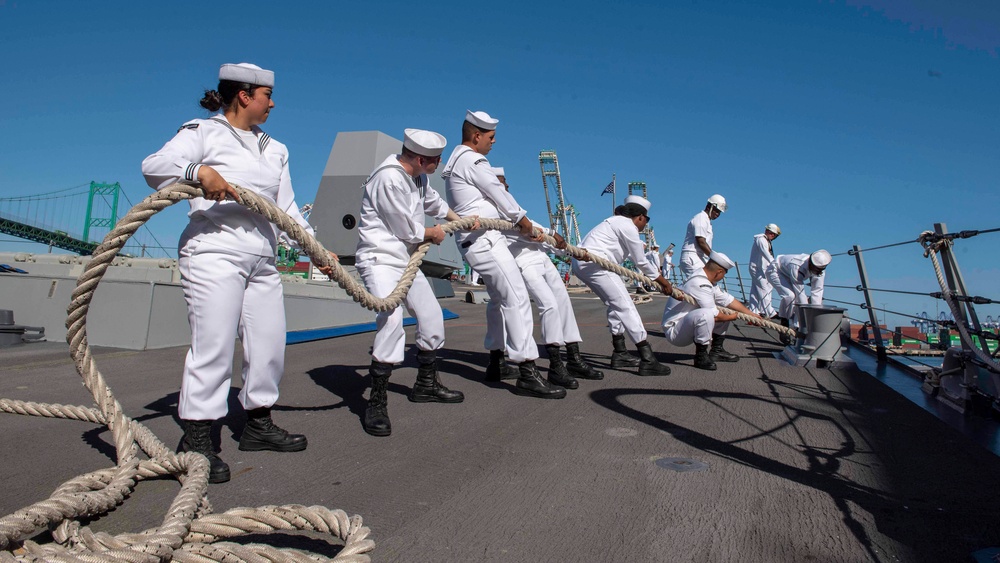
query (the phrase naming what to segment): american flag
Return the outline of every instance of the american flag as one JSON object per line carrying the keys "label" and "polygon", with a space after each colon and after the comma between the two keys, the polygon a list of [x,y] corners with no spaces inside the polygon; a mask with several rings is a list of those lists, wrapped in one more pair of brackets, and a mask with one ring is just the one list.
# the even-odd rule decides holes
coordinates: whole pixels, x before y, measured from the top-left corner
{"label": "american flag", "polygon": [[615,192],[615,184],[614,180],[610,183],[609,183],[603,191],[601,195],[609,194],[614,194]]}

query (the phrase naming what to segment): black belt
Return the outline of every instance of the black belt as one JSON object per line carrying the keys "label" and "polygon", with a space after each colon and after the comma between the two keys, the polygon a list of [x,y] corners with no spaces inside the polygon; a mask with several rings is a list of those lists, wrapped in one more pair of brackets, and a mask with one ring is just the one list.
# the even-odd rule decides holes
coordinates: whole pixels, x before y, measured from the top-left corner
{"label": "black belt", "polygon": [[471,246],[473,242],[471,241],[467,241],[461,244],[461,248],[467,248]]}

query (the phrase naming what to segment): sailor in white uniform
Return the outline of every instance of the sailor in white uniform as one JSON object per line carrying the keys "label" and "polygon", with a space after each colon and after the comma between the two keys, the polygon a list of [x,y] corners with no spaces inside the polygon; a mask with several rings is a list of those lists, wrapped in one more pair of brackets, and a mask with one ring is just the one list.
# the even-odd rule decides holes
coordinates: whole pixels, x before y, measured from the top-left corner
{"label": "sailor in white uniform", "polygon": [[220,68],[218,90],[207,91],[200,104],[211,111],[224,110],[208,119],[195,119],[184,124],[169,142],[142,162],[142,173],[150,186],[158,190],[175,183],[200,183],[207,196],[190,200],[189,222],[179,241],[179,267],[193,341],[186,358],[177,411],[185,430],[181,450],[200,452],[210,459],[210,483],[229,480],[230,470],[213,449],[210,434],[212,422],[226,416],[235,341],[238,335],[243,345],[243,387],[238,397],[249,418],[239,444],[241,450],[301,451],[307,447],[306,437],[288,433],[274,424],[269,411],[278,398],[278,386],[283,374],[286,326],[281,283],[275,264],[276,228],[263,217],[226,198],[238,199],[228,181],[272,200],[309,232],[313,230],[300,214],[289,176],[287,148],[260,129],[274,105],[271,98],[275,74],[250,63],[226,64]]}
{"label": "sailor in white uniform", "polygon": [[667,279],[672,281],[671,278],[674,269],[673,258],[674,250],[673,252],[674,244],[670,243],[662,256],[661,274]]}
{"label": "sailor in white uniform", "polygon": [[[778,255],[769,266],[766,273],[771,283],[781,296],[778,314],[783,325],[798,329],[798,321],[796,317],[795,304],[805,304],[822,305],[824,289],[825,271],[832,259],[829,252],[821,249],[809,254],[798,254]],[[808,278],[810,284],[809,297],[806,297],[805,283]],[[789,343],[791,339],[782,334],[782,342]]]}
{"label": "sailor in white uniform", "polygon": [[750,260],[748,268],[752,283],[751,294],[748,305],[749,309],[769,319],[777,316],[771,301],[773,287],[766,275],[767,268],[774,259],[772,243],[781,233],[780,229],[775,223],[766,225],[763,233],[755,235],[750,255]]}
{"label": "sailor in white uniform", "polygon": [[[646,254],[647,261],[662,273],[661,262],[661,257],[659,253],[659,245],[655,244],[650,245]],[[652,287],[647,287],[646,289],[652,290]]]}
{"label": "sailor in white uniform", "polygon": [[[505,234],[494,230],[460,231],[455,239],[463,258],[484,278],[491,301],[496,301],[501,307],[505,332],[505,347],[511,361],[518,365],[519,376],[515,386],[515,393],[542,398],[563,398],[567,394],[564,388],[551,386],[540,375],[535,364],[538,352],[533,336],[533,322],[528,294],[518,267],[508,248]],[[508,220],[518,225],[521,235],[537,241],[541,240],[526,213],[498,180],[486,158],[494,143],[498,121],[484,112],[467,111],[463,126],[462,144],[454,149],[442,173],[446,183],[448,203],[452,209],[462,217],[473,216]],[[491,362],[502,360],[504,349],[490,350]]]}
{"label": "sailor in white uniform", "polygon": [[[591,262],[583,262],[573,259],[573,273],[600,297],[607,308],[607,316],[612,336],[613,350],[610,367],[617,369],[639,366],[638,375],[648,376],[668,375],[671,368],[658,362],[648,341],[644,324],[621,277]],[[630,195],[625,200],[625,204],[615,209],[615,215],[603,221],[587,234],[580,246],[590,254],[599,256],[615,264],[621,264],[627,257],[631,259],[638,270],[655,281],[666,296],[671,294],[672,286],[645,257],[639,233],[649,222],[648,212],[651,205],[649,201],[637,195]],[[626,333],[636,345],[640,354],[640,359],[628,353],[625,343]]]}
{"label": "sailor in white uniform", "polygon": [[704,210],[695,215],[688,224],[683,244],[681,249],[680,268],[685,279],[698,272],[705,266],[712,251],[713,235],[712,222],[727,210],[727,203],[723,196],[716,194],[708,199]]}
{"label": "sailor in white uniform", "polygon": [[[427,176],[437,169],[447,140],[438,133],[415,129],[405,129],[402,153],[391,155],[376,167],[364,185],[359,222],[359,239],[356,252],[356,267],[368,291],[378,297],[387,297],[398,283],[414,250],[424,242],[439,244],[446,238],[440,225],[424,227],[424,214],[440,219],[459,220],[458,216],[428,183]],[[449,389],[440,383],[437,371],[437,352],[445,342],[442,310],[424,274],[418,270],[403,304],[417,321],[416,336],[418,375],[409,397],[412,402],[458,403],[464,400],[463,394]],[[371,389],[363,423],[364,430],[375,437],[391,435],[391,424],[387,410],[387,389],[393,366],[403,361],[405,342],[402,307],[378,313],[370,369]]]}
{"label": "sailor in white uniform", "polygon": [[[521,273],[529,295],[534,300],[539,313],[541,328],[541,337],[549,358],[549,382],[570,389],[576,389],[579,385],[574,377],[598,380],[603,378],[603,373],[584,362],[580,353],[581,337],[570,298],[558,270],[549,257],[549,253],[563,255],[567,244],[558,232],[533,222],[536,229],[556,239],[558,244],[554,248],[542,242],[534,242],[512,232],[507,234],[508,247]],[[502,349],[504,340],[504,324],[500,307],[490,302],[487,306],[487,348]],[[509,187],[503,167],[493,167],[493,172],[509,192]],[[567,349],[567,362],[563,363],[560,352],[562,345]]]}
{"label": "sailor in white uniform", "polygon": [[732,296],[717,286],[728,270],[736,265],[726,255],[713,250],[705,267],[688,278],[681,289],[696,301],[696,305],[685,301],[671,300],[665,308],[662,322],[665,338],[675,346],[686,347],[694,343],[697,348],[693,366],[707,370],[717,370],[716,361],[734,362],[739,360],[738,356],[725,350],[723,346],[729,323],[738,317],[734,314],[721,312],[717,307],[726,307],[741,313],[757,316]]}

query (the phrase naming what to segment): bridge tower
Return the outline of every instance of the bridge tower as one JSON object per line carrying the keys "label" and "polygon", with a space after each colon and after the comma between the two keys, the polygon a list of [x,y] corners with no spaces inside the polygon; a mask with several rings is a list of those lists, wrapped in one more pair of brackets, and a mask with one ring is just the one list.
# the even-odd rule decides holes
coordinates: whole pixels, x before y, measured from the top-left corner
{"label": "bridge tower", "polygon": [[[113,184],[97,183],[92,181],[90,184],[90,189],[87,206],[83,236],[84,241],[89,242],[89,235],[91,226],[102,228],[113,229],[117,222],[117,212],[119,197],[121,191],[121,187],[119,181]],[[95,196],[108,196],[112,196],[112,200],[109,211],[111,217],[94,217],[94,200]]]}
{"label": "bridge tower", "polygon": [[[540,151],[539,157],[550,227],[570,242],[570,228],[567,210],[561,180],[557,155],[554,151]],[[556,202],[554,210],[549,192],[550,186],[555,194]]]}

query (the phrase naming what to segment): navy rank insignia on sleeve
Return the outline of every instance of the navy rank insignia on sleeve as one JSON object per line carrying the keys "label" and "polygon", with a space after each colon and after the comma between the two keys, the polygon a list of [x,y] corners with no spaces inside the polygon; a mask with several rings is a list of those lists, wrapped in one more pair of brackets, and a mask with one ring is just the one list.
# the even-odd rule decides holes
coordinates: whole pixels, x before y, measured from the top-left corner
{"label": "navy rank insignia on sleeve", "polygon": [[480,159],[475,162],[474,161],[474,165],[479,165],[479,164],[487,162],[487,159]]}
{"label": "navy rank insignia on sleeve", "polygon": [[191,129],[193,130],[198,128],[200,124],[194,123],[188,123],[190,124],[185,124],[181,126],[178,130],[178,132],[185,129]]}

